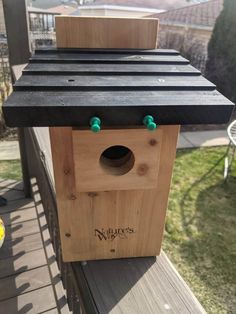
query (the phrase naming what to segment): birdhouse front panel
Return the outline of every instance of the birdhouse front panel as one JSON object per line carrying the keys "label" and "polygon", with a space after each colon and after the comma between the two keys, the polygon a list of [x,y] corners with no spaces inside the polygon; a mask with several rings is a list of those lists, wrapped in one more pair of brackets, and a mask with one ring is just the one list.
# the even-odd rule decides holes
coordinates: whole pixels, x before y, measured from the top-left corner
{"label": "birdhouse front panel", "polygon": [[162,127],[157,130],[148,133],[146,129],[111,129],[103,130],[98,134],[92,132],[88,130],[73,130],[73,148],[76,185],[77,192],[101,191],[122,190],[149,189],[155,189],[157,186],[157,181],[161,148],[162,140]]}

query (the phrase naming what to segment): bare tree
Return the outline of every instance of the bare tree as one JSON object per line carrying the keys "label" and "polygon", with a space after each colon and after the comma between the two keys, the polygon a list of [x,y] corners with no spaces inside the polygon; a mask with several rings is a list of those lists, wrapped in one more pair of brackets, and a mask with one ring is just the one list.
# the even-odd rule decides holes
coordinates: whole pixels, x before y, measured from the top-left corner
{"label": "bare tree", "polygon": [[196,38],[193,38],[191,34],[187,32],[181,33],[176,32],[172,31],[161,31],[160,36],[159,47],[166,49],[174,49],[178,51],[185,57],[190,60],[191,64],[200,70],[204,73],[205,71],[205,66],[207,58],[207,48],[202,41]]}

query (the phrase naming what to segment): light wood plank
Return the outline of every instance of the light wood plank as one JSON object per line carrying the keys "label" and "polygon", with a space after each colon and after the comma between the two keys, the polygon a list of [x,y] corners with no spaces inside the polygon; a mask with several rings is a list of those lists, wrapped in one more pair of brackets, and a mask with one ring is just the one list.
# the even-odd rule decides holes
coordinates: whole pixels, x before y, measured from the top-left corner
{"label": "light wood plank", "polygon": [[25,199],[20,199],[13,201],[8,202],[6,206],[0,207],[0,214],[2,215],[6,213],[10,213],[14,211],[26,209],[34,208],[34,204],[31,199],[29,199],[23,198]]}
{"label": "light wood plank", "polygon": [[14,180],[0,178],[0,192],[3,189],[12,189],[19,190],[23,191],[23,184],[22,182],[18,182]]}
{"label": "light wood plank", "polygon": [[44,312],[44,314],[58,314],[59,313],[57,309],[58,308],[54,308],[54,309]]}
{"label": "light wood plank", "polygon": [[68,219],[68,211],[69,207],[73,212],[77,210],[75,201],[77,197],[76,194],[76,185],[75,181],[73,152],[72,133],[72,127],[60,128],[52,127],[49,128],[51,145],[51,150],[53,162],[54,178],[57,191],[56,195],[57,201],[59,205],[58,214],[59,223],[60,227],[60,232],[62,247],[62,251],[71,251],[70,247],[71,243],[70,237],[64,236],[71,234],[70,225],[67,223]]}
{"label": "light wood plank", "polygon": [[5,240],[14,239],[21,237],[24,237],[32,234],[37,233],[40,231],[37,218],[33,220],[31,220],[17,224],[14,224],[6,227],[6,236]]}
{"label": "light wood plank", "polygon": [[39,249],[31,252],[25,253],[20,253],[19,255],[1,260],[0,265],[0,278],[3,278],[14,274],[19,273],[38,267],[42,266],[47,264],[44,251],[43,249]]}
{"label": "light wood plank", "polygon": [[148,18],[144,19],[138,18],[133,18],[95,17],[84,17],[64,16],[56,17],[56,33],[57,47],[62,48],[122,48],[151,49],[156,48],[158,25],[158,20],[154,18]]}
{"label": "light wood plank", "polygon": [[36,211],[34,207],[30,208],[23,208],[25,209],[9,212],[10,213],[1,214],[1,217],[4,222],[5,226],[20,223],[34,219],[37,219],[37,216]]}
{"label": "light wood plank", "polygon": [[56,304],[54,295],[53,290],[51,286],[49,286],[34,291],[23,294],[5,301],[0,302],[0,314],[12,313],[19,313],[24,314],[22,313],[33,314],[40,313],[56,307]]}
{"label": "light wood plank", "polygon": [[4,197],[9,202],[15,201],[21,199],[25,199],[25,196],[23,191],[21,191],[10,189],[4,189],[4,188],[0,190],[0,196]]}
{"label": "light wood plank", "polygon": [[48,269],[48,266],[43,266],[32,270],[26,271],[22,273],[8,277],[0,279],[0,301],[15,297],[24,293],[32,291],[46,286],[51,284],[51,280]]}
{"label": "light wood plank", "polygon": [[36,233],[24,237],[20,237],[13,239],[9,239],[5,241],[0,251],[0,259],[4,259],[9,257],[18,255],[32,251],[37,250],[43,247],[41,235],[40,233]]}

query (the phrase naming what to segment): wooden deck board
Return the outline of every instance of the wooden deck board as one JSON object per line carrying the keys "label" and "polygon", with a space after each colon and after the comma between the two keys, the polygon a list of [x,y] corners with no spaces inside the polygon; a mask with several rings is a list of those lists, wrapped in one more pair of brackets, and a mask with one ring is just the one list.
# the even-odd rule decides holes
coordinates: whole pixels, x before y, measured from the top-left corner
{"label": "wooden deck board", "polygon": [[22,209],[31,208],[35,206],[31,199],[27,199],[26,198],[22,199],[14,201],[9,201],[8,199],[8,204],[6,206],[2,207],[0,207],[0,215],[4,215],[2,214],[7,213],[14,211],[20,210]]}
{"label": "wooden deck board", "polygon": [[11,189],[23,191],[23,183],[21,182],[17,182],[14,180],[12,180],[0,178],[0,191],[2,190]]}
{"label": "wooden deck board", "polygon": [[44,312],[44,314],[57,314],[58,312],[56,308],[52,309],[48,311]]}
{"label": "wooden deck board", "polygon": [[51,286],[47,286],[40,289],[35,290],[28,293],[21,294],[14,298],[11,298],[7,300],[0,302],[0,314],[12,313],[21,313],[21,314],[25,313],[30,314],[30,313],[34,314],[43,312],[53,308],[55,308],[56,304],[52,287]]}
{"label": "wooden deck board", "polygon": [[3,196],[5,198],[10,202],[17,201],[15,200],[20,200],[25,198],[23,191],[18,190],[14,190],[10,188],[4,189],[5,188],[1,188],[0,192],[0,196]]}
{"label": "wooden deck board", "polygon": [[7,241],[3,246],[0,251],[0,260],[6,258],[13,256],[19,255],[21,252],[25,253],[36,250],[41,249],[43,246],[41,235],[40,233],[36,233],[24,237],[20,237],[13,239],[8,239],[8,243]]}
{"label": "wooden deck board", "polygon": [[12,257],[2,260],[0,264],[0,278],[4,278],[11,275],[23,272],[24,271],[45,265],[47,264],[44,251],[45,250],[41,249],[27,253],[22,252]]}
{"label": "wooden deck board", "polygon": [[[42,206],[40,207],[40,201],[35,203],[30,199],[25,199],[21,184],[11,180],[4,180],[0,179],[0,195],[6,198],[8,202],[7,206],[0,207],[0,215],[4,222],[6,227],[6,238],[2,248],[0,250],[0,314],[13,313],[39,313],[43,312],[50,313],[69,313],[64,290],[59,276],[59,272],[56,265],[55,256],[51,243],[46,221]],[[34,193],[37,193],[35,186]]]}
{"label": "wooden deck board", "polygon": [[51,281],[49,273],[48,268],[47,266],[43,266],[22,273],[4,278],[0,280],[0,301],[8,299],[14,297],[18,296],[20,294],[35,290],[51,284]]}
{"label": "wooden deck board", "polygon": [[157,257],[126,259],[110,261],[100,261],[88,262],[83,268],[87,280],[90,284],[90,288],[99,311],[99,313],[128,313],[132,314],[139,313],[163,313],[167,311],[170,313],[204,313],[204,309],[200,307],[198,302],[195,298],[191,291],[184,282],[171,265],[165,254],[163,253]]}
{"label": "wooden deck board", "polygon": [[12,239],[20,237],[25,237],[25,236],[40,232],[40,231],[37,218],[33,220],[26,221],[18,224],[13,224],[9,226],[6,226],[6,240]]}
{"label": "wooden deck board", "polygon": [[25,222],[25,221],[37,219],[36,211],[35,208],[31,207],[32,208],[24,208],[24,209],[11,212],[3,214],[1,214],[1,216],[4,221],[5,226],[7,226],[13,224]]}

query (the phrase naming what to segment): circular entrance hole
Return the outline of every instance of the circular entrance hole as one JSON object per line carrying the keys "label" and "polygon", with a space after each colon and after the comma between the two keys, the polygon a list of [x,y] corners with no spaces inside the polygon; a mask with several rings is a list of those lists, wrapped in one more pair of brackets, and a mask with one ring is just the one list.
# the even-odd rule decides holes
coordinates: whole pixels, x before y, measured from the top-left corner
{"label": "circular entrance hole", "polygon": [[108,148],[101,154],[100,159],[100,164],[103,169],[108,173],[112,175],[120,176],[125,174],[127,173],[133,168],[135,160],[133,152],[128,148],[124,146],[116,145],[117,146],[112,146]]}

